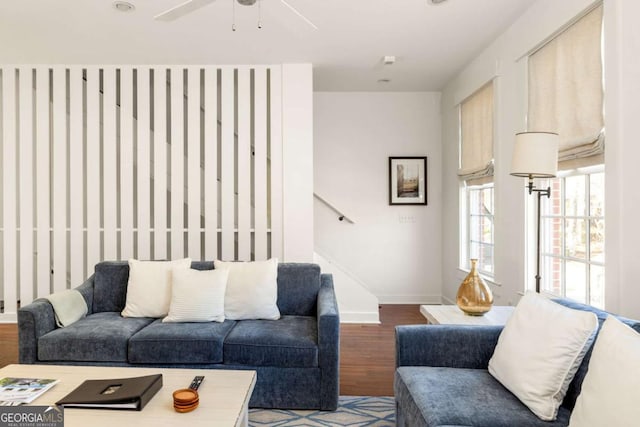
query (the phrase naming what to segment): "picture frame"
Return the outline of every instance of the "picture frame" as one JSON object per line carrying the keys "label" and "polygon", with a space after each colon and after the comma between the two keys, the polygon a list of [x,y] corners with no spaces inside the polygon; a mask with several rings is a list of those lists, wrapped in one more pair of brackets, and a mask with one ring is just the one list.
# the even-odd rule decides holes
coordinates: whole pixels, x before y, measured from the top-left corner
{"label": "picture frame", "polygon": [[427,205],[427,156],[423,157],[389,157],[389,205]]}

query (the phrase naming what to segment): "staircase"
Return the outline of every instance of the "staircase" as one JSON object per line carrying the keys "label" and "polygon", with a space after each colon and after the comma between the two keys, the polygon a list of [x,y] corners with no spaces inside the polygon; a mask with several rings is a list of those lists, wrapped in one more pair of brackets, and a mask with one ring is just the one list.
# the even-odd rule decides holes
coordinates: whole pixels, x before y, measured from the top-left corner
{"label": "staircase", "polygon": [[320,266],[322,272],[332,274],[339,310],[341,323],[368,323],[379,324],[378,298],[370,292],[363,283],[342,267],[326,257],[320,254],[316,250],[314,253],[314,262]]}

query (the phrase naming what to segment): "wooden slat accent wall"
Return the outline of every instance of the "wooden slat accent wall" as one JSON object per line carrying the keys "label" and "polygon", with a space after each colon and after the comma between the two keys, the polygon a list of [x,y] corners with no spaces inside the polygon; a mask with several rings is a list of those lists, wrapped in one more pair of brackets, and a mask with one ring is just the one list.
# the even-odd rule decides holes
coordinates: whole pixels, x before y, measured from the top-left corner
{"label": "wooden slat accent wall", "polygon": [[16,309],[36,298],[80,285],[100,260],[130,259],[175,259],[189,256],[193,259],[257,260],[282,256],[282,130],[281,71],[279,66],[40,66],[0,66],[0,79],[2,172],[1,176],[0,257],[0,298],[4,303],[0,321],[15,319]]}
{"label": "wooden slat accent wall", "polygon": [[251,259],[251,176],[251,102],[250,91],[251,85],[250,74],[250,70],[246,69],[244,70],[238,70],[237,79],[238,92],[237,101],[238,120],[237,169],[237,189],[238,211],[237,227],[238,231],[237,237],[238,241],[238,254],[237,259],[247,261]]}

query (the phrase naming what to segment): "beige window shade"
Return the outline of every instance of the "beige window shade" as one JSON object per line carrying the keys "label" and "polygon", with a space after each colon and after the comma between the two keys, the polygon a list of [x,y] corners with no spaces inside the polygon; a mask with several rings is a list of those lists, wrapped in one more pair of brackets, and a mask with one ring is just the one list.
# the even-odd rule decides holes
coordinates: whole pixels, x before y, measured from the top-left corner
{"label": "beige window shade", "polygon": [[490,181],[493,174],[493,82],[491,82],[483,87],[472,95],[461,104],[461,128],[460,167],[457,175],[469,184],[476,184]]}
{"label": "beige window shade", "polygon": [[528,130],[533,131],[549,131],[556,132],[560,135],[559,156],[559,168],[564,169],[600,163],[604,149],[603,84],[603,71],[601,45],[602,19],[602,4],[567,29],[529,57]]}

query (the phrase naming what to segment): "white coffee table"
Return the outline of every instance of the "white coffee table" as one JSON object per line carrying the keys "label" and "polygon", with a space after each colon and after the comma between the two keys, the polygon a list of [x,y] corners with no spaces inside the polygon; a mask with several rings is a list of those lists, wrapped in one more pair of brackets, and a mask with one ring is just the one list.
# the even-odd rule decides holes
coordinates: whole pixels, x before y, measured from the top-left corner
{"label": "white coffee table", "polygon": [[515,307],[511,306],[493,306],[491,310],[482,316],[473,316],[465,314],[457,305],[421,305],[420,310],[421,314],[426,317],[430,324],[448,324],[471,325],[504,325],[512,313]]}
{"label": "white coffee table", "polygon": [[[0,370],[0,378],[9,377],[48,378],[61,380],[58,384],[34,401],[31,405],[52,405],[87,379],[101,379],[133,377],[161,373],[163,377],[163,386],[145,407],[141,411],[68,408],[64,410],[64,427],[106,426],[104,427],[145,426],[208,426],[233,427],[248,426],[248,404],[256,382],[256,371],[173,369],[106,367],[37,365],[8,365]],[[198,390],[199,398],[199,406],[193,412],[179,413],[174,410],[172,392],[177,389],[188,387],[192,380],[196,375],[204,375],[205,379]]]}

